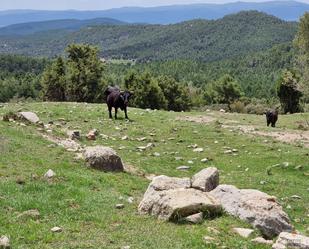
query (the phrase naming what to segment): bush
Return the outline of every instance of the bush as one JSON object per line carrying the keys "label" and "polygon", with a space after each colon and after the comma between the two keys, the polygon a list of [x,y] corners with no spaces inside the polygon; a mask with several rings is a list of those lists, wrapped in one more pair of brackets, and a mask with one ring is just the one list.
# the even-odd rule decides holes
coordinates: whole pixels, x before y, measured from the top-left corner
{"label": "bush", "polygon": [[240,101],[237,101],[233,103],[230,106],[231,113],[232,112],[243,113],[247,113],[246,112],[245,104],[244,103]]}

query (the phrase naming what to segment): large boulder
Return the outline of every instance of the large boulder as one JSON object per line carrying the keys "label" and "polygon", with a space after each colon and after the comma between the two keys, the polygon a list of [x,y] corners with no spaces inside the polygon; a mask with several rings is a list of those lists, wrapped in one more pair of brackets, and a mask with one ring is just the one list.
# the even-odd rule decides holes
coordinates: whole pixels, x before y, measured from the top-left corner
{"label": "large boulder", "polygon": [[[178,220],[185,217],[201,212],[206,213],[212,215],[219,213],[221,210],[221,204],[212,197],[206,193],[195,189],[172,189],[168,190],[160,191],[151,196],[155,199],[152,203],[154,204],[147,211],[150,214],[156,216],[160,219],[167,220]],[[143,213],[146,211],[142,200],[142,202],[139,207],[139,210]]]}
{"label": "large boulder", "polygon": [[191,189],[190,178],[179,178],[163,176],[159,176],[154,178],[150,184],[138,209],[140,214],[148,214],[156,216],[160,219],[167,220],[176,220],[195,214],[202,212],[210,214],[221,212],[221,205],[214,198],[199,190]]}
{"label": "large boulder", "polygon": [[19,112],[18,114],[17,112],[17,117],[22,120],[27,121],[27,122],[36,124],[37,123],[41,120],[39,118],[35,113],[31,112]]}
{"label": "large boulder", "polygon": [[84,151],[83,156],[86,162],[89,167],[104,171],[119,172],[124,171],[124,167],[121,159],[116,153],[114,150],[108,147],[100,146],[95,146],[93,147],[86,147]]}
{"label": "large boulder", "polygon": [[209,167],[209,168],[204,169],[192,177],[192,187],[200,190],[205,192],[209,192],[216,188],[219,184],[219,172],[217,168],[213,167]]}
{"label": "large boulder", "polygon": [[248,222],[261,231],[263,235],[269,238],[272,238],[278,235],[284,231],[292,231],[292,226],[288,217],[276,200],[276,198],[265,193],[261,192],[257,190],[246,189],[240,190],[234,186],[228,185],[219,185],[217,188],[210,192],[212,196],[220,201],[224,210],[229,214]]}
{"label": "large boulder", "polygon": [[285,232],[281,232],[283,233],[280,233],[279,237],[275,244],[274,244],[272,248],[275,249],[286,249],[290,248],[297,249],[308,249],[309,247],[309,237],[301,236],[303,235],[289,233]]}

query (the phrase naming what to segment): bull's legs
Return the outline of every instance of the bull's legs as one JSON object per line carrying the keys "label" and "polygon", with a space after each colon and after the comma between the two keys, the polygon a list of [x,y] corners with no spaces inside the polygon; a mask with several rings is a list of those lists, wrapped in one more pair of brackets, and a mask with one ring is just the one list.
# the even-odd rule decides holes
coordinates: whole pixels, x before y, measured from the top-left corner
{"label": "bull's legs", "polygon": [[274,127],[275,127],[276,123],[274,122],[273,121],[271,126]]}
{"label": "bull's legs", "polygon": [[112,119],[112,107],[108,106],[109,116],[110,119]]}
{"label": "bull's legs", "polygon": [[125,118],[128,119],[129,119],[127,113],[127,108],[125,106],[124,110],[125,114]]}
{"label": "bull's legs", "polygon": [[115,108],[115,119],[117,119],[118,108]]}

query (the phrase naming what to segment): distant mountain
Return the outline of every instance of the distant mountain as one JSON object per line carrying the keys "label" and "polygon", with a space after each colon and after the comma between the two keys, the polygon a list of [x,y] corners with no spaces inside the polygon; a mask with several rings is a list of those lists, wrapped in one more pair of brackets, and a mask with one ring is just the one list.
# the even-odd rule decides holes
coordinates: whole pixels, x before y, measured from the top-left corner
{"label": "distant mountain", "polygon": [[203,20],[194,20],[171,25],[154,25],[146,24],[134,25],[130,24],[122,25],[102,25],[87,27],[77,31],[71,32],[64,30],[47,31],[19,37],[0,37],[0,53],[10,53],[37,56],[45,56],[52,57],[56,55],[62,54],[66,46],[71,43],[89,43],[100,47],[102,52],[102,56],[108,58],[114,58],[135,59],[141,62],[173,60],[195,60],[207,62],[215,61],[256,52],[263,51],[271,48],[275,45],[293,41],[297,28],[297,23],[293,22],[287,22],[261,12],[253,11],[245,11],[237,14],[229,15],[221,19],[211,21]]}
{"label": "distant mountain", "polygon": [[18,10],[0,11],[0,26],[6,26],[19,23],[34,22],[63,19],[77,19],[81,20],[99,18],[105,17],[131,23],[167,24],[180,22],[195,19],[218,19],[228,14],[231,14],[246,10],[255,10],[264,12],[275,16],[281,19],[289,21],[296,21],[307,11],[309,11],[309,4],[302,3],[294,1],[272,1],[268,2],[256,3],[242,2],[238,2],[226,4],[203,4],[181,5],[168,6],[147,8],[131,7],[98,11],[77,11],[73,10],[61,11],[47,11],[25,10]]}
{"label": "distant mountain", "polygon": [[37,22],[32,22],[19,24],[15,24],[0,28],[0,36],[25,35],[33,34],[38,32],[47,31],[58,30],[75,31],[88,26],[100,25],[104,24],[117,25],[125,24],[125,23],[114,19],[108,18],[98,18],[94,19],[84,20],[69,19],[57,20]]}

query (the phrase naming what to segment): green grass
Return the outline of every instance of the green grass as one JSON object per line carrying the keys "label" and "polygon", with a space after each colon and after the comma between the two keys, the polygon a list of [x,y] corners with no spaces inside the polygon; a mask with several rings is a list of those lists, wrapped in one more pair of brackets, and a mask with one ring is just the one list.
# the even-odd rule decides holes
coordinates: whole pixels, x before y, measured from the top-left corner
{"label": "green grass", "polygon": [[[129,173],[105,173],[86,168],[83,162],[74,160],[74,154],[59,147],[51,148],[49,142],[41,137],[34,126],[21,127],[15,123],[0,122],[0,235],[10,235],[12,248],[120,248],[127,245],[134,249],[181,248],[195,249],[208,248],[271,248],[267,246],[257,245],[250,242],[253,236],[248,239],[239,238],[230,230],[234,227],[250,227],[249,225],[227,215],[211,220],[207,220],[201,225],[177,224],[159,221],[152,217],[137,215],[137,207],[149,183],[148,179]],[[84,136],[90,129],[95,128],[102,134],[108,135],[110,139],[99,137],[94,143],[82,139],[82,144],[93,145],[106,145],[114,148],[126,163],[147,174],[178,176],[190,176],[207,166],[215,166],[220,169],[221,183],[232,184],[242,188],[252,188],[261,190],[277,197],[290,217],[297,230],[308,235],[309,219],[309,183],[308,179],[309,163],[308,149],[281,143],[271,139],[266,143],[264,137],[254,137],[240,134],[221,128],[214,122],[208,125],[176,120],[177,116],[198,115],[202,113],[179,113],[130,109],[129,116],[132,120],[127,123],[123,118],[123,113],[119,115],[120,119],[116,121],[108,119],[105,105],[62,103],[5,104],[0,110],[0,116],[10,111],[27,110],[36,112],[45,123],[64,117],[68,122],[63,128],[79,128]],[[263,116],[213,113],[221,121],[235,120],[243,124],[257,125],[264,129],[265,121]],[[304,119],[301,115],[281,116],[277,128],[297,129],[296,122]],[[18,214],[29,209],[38,209],[41,215],[39,220],[17,218]],[[271,175],[267,174],[267,167],[284,162],[289,162],[290,166],[286,168],[274,168]],[[47,181],[42,177],[48,169],[53,169],[57,175],[53,181]],[[187,160],[194,160],[188,173],[176,171],[177,166],[188,165]],[[224,146],[239,149],[238,156],[224,154]],[[151,141],[156,147],[140,153],[136,147],[145,145]],[[196,144],[204,149],[204,153],[194,153],[187,145]],[[210,236],[216,239],[217,245],[203,242],[203,236]],[[56,225],[64,228],[62,233],[54,234],[49,230]],[[117,203],[125,203],[125,208],[121,210],[114,208]],[[66,133],[59,127],[54,129],[54,133],[60,135]],[[215,228],[221,233],[217,235],[208,231],[208,227]],[[205,165],[199,161],[206,157],[213,160]],[[129,196],[134,196],[134,203],[130,204],[126,201]],[[302,200],[291,200],[292,195],[300,195]],[[21,185],[16,183],[16,179],[24,179],[25,184]],[[138,142],[136,138],[147,137],[146,141]],[[126,141],[120,140],[125,134],[130,138]],[[176,156],[183,157],[184,161],[175,161]],[[32,179],[31,174],[39,175],[39,179]],[[153,156],[154,151],[160,153],[160,157]],[[294,169],[301,164],[304,169]],[[292,209],[286,209],[289,204]]]}

